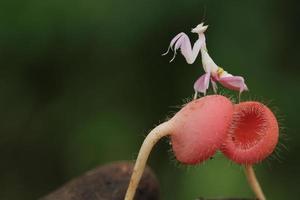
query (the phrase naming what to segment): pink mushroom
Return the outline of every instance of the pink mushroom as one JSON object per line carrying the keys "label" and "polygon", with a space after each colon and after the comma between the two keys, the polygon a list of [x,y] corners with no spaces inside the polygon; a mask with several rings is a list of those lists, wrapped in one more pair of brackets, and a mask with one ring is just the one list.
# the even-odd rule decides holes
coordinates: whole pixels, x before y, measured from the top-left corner
{"label": "pink mushroom", "polygon": [[279,133],[279,129],[277,121],[274,115],[269,108],[262,104],[258,102],[248,101],[250,102],[246,102],[240,103],[234,106],[234,111],[233,120],[229,129],[228,130],[228,135],[222,148],[222,152],[230,159],[237,163],[242,164],[255,164],[262,161],[272,153],[275,148],[278,141]]}
{"label": "pink mushroom", "polygon": [[230,125],[232,119],[233,109],[233,105],[229,99],[220,95],[209,95],[189,103],[180,110],[170,121],[172,125],[171,133],[170,135],[172,143],[172,147],[177,160],[186,164],[197,164],[209,158],[214,155],[216,151],[220,148],[226,137],[228,128]]}
{"label": "pink mushroom", "polygon": [[159,125],[150,132],[145,139],[140,149],[135,165],[125,198],[125,200],[133,200],[135,192],[143,172],[148,158],[153,147],[162,137],[167,136],[171,137],[173,151],[177,160],[185,164],[195,164],[200,163],[214,155],[214,154],[221,146],[226,136],[228,127],[229,127],[232,119],[233,111],[233,105],[229,99],[220,95],[211,95],[192,101],[187,104],[172,118],[170,120]]}

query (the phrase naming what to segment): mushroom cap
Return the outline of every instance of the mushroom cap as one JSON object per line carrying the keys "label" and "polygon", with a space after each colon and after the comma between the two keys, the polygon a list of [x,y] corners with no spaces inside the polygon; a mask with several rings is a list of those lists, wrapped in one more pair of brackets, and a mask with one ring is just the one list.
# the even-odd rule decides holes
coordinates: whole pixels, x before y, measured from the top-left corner
{"label": "mushroom cap", "polygon": [[259,102],[250,101],[244,102],[234,105],[233,119],[228,131],[227,137],[220,150],[230,159],[237,163],[242,164],[254,164],[260,162],[270,155],[274,150],[278,142],[279,132],[279,127],[276,118],[270,109],[266,106]]}
{"label": "mushroom cap", "polygon": [[177,160],[185,164],[197,164],[209,158],[214,155],[216,151],[220,148],[226,137],[227,131],[231,121],[233,113],[233,106],[231,101],[226,97],[219,95],[209,95],[196,100],[194,100],[185,105],[171,120],[172,126],[171,140],[173,151]]}

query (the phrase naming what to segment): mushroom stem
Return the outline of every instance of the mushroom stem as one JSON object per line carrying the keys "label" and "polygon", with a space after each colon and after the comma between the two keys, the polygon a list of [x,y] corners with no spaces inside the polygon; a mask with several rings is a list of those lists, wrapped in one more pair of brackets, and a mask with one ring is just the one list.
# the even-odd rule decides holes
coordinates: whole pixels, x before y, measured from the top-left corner
{"label": "mushroom stem", "polygon": [[141,178],[146,165],[147,160],[151,151],[154,146],[161,138],[165,136],[170,135],[171,131],[171,129],[170,122],[164,122],[153,129],[146,137],[141,147],[137,158],[135,164],[129,184],[125,197],[125,200],[133,200],[135,193]]}
{"label": "mushroom stem", "polygon": [[245,165],[245,173],[249,184],[256,196],[259,200],[266,200],[265,196],[257,179],[252,165]]}

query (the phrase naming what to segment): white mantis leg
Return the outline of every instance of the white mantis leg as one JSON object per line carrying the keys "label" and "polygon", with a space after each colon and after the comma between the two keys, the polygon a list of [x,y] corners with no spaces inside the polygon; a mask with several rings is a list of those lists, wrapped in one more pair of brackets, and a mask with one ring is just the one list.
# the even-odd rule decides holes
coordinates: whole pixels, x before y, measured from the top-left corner
{"label": "white mantis leg", "polygon": [[178,34],[177,34],[171,41],[169,46],[166,52],[162,54],[163,56],[168,54],[170,49],[173,50],[173,46],[178,39],[184,35],[186,34],[182,32]]}
{"label": "white mantis leg", "polygon": [[[174,55],[172,59],[169,61],[171,62],[173,61],[176,55],[176,51],[181,48],[181,52],[182,54],[185,58],[188,64],[192,64],[194,62],[198,55],[201,48],[201,47],[205,46],[205,38],[204,34],[199,34],[199,39],[195,42],[193,47],[192,48],[191,43],[189,37],[184,33],[180,33],[174,37],[171,41],[168,49],[166,53],[162,54],[165,55],[170,51],[168,50],[172,49],[174,51]],[[174,49],[171,48],[174,46]]]}
{"label": "white mantis leg", "polygon": [[184,37],[184,41],[182,42],[181,47],[180,45],[182,55],[184,56],[188,64],[193,64],[196,59],[199,53],[200,49],[204,46],[205,46],[205,39],[204,34],[200,35],[197,41],[195,42],[193,47],[191,47],[191,43],[189,38],[187,37],[189,36]]}

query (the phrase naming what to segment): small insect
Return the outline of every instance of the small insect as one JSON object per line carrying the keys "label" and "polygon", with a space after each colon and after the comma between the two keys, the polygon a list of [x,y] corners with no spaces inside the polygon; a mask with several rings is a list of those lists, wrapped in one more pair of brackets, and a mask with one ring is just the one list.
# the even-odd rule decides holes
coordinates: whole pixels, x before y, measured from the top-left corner
{"label": "small insect", "polygon": [[194,84],[195,95],[194,98],[198,98],[197,97],[198,92],[203,93],[205,96],[206,91],[209,87],[209,84],[211,81],[214,92],[217,93],[217,86],[216,82],[218,82],[225,87],[229,89],[238,91],[241,93],[244,91],[248,90],[243,77],[239,76],[234,76],[226,71],[215,63],[208,53],[206,45],[206,41],[204,32],[207,30],[208,26],[201,23],[191,30],[192,33],[198,34],[198,38],[192,47],[189,37],[186,34],[182,32],[176,35],[171,41],[167,51],[167,52],[162,55],[167,55],[170,49],[174,51],[174,55],[170,62],[171,62],[175,59],[177,50],[181,49],[181,53],[185,59],[188,64],[193,64],[198,56],[199,52],[201,52],[202,64],[205,74],[199,77]]}

